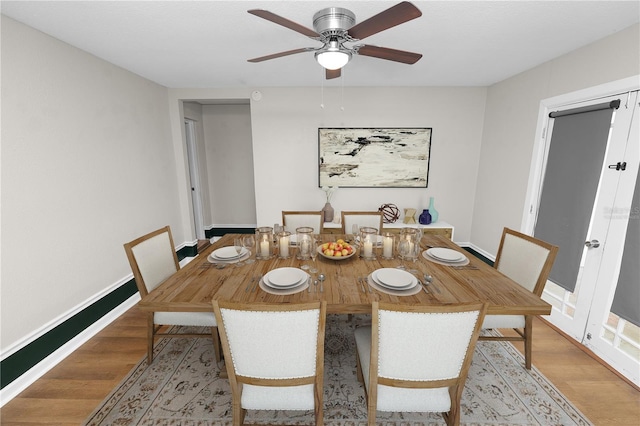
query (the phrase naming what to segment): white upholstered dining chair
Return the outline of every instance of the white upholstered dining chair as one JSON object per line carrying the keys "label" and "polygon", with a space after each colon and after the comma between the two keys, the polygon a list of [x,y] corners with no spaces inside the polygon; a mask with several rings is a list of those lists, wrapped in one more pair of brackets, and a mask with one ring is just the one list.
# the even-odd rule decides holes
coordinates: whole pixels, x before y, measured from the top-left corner
{"label": "white upholstered dining chair", "polygon": [[379,234],[382,234],[383,220],[382,212],[378,211],[342,211],[341,214],[342,234],[352,234],[352,225],[356,224],[359,228],[364,227],[372,227],[377,229]]}
{"label": "white upholstered dining chair", "polygon": [[[124,244],[124,248],[131,267],[138,290],[142,298],[180,269],[171,232],[169,225]],[[213,312],[147,312],[148,329],[147,334],[148,339],[147,354],[148,365],[153,361],[153,351],[155,337],[209,337],[213,339],[215,361],[221,361],[221,352],[216,319]],[[162,326],[203,326],[210,327],[210,333],[203,334],[197,333],[181,333],[159,332]]]}
{"label": "white upholstered dining chair", "polygon": [[282,211],[282,219],[284,230],[295,234],[297,228],[304,227],[311,227],[314,229],[313,234],[322,234],[324,229],[324,213],[321,211]]}
{"label": "white upholstered dining chair", "polygon": [[460,421],[460,401],[479,332],[487,306],[481,302],[440,306],[429,305],[409,306],[374,301],[372,308],[372,326],[357,328],[355,332],[358,379],[364,382],[368,407],[368,425],[376,425],[376,411],[407,412],[441,412],[448,425],[458,425]]}
{"label": "white upholstered dining chair", "polygon": [[316,425],[323,425],[323,400],[324,344],[326,313],[326,301],[292,304],[271,304],[259,303],[243,304],[213,300],[213,308],[220,327],[220,333],[232,395],[233,425],[243,425],[246,409],[261,410],[314,410]]}
{"label": "white upholstered dining chair", "polygon": [[[505,227],[503,231],[494,267],[526,289],[537,295],[541,296],[557,254],[558,247],[533,237]],[[491,329],[510,328],[516,330],[517,336],[480,336],[481,341],[492,340],[524,341],[525,363],[526,369],[531,369],[532,357],[532,337],[533,315],[486,315],[482,329]]]}

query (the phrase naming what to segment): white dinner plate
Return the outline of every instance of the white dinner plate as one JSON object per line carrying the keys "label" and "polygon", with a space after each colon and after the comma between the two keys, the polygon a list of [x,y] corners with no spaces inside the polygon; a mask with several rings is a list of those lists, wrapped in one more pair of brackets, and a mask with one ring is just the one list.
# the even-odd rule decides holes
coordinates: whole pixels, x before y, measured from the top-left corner
{"label": "white dinner plate", "polygon": [[227,259],[222,259],[215,257],[211,254],[209,255],[207,259],[210,263],[217,264],[233,264],[247,259],[251,256],[248,250],[244,254],[239,257],[235,258]]}
{"label": "white dinner plate", "polygon": [[308,274],[299,268],[287,267],[275,269],[267,273],[264,277],[264,282],[271,287],[283,289],[284,288],[291,288],[299,285],[308,278]]}
{"label": "white dinner plate", "polygon": [[239,255],[234,246],[226,246],[216,250],[211,254],[214,259],[223,260],[228,260],[241,257],[246,253],[247,249],[243,247]]}
{"label": "white dinner plate", "polygon": [[393,268],[383,268],[375,271],[371,274],[374,281],[388,288],[405,290],[412,287],[417,284],[417,279],[410,273],[404,270]]}
{"label": "white dinner plate", "polygon": [[422,256],[427,260],[434,263],[440,264],[446,266],[455,266],[453,267],[460,266],[465,266],[471,262],[469,260],[465,255],[462,260],[454,262],[446,261],[441,260],[430,255],[427,250],[426,250],[422,252]]}
{"label": "white dinner plate", "polygon": [[431,248],[427,250],[427,253],[434,258],[442,261],[451,262],[459,262],[465,259],[465,256],[461,253],[455,250],[446,248],[436,247],[438,248]]}
{"label": "white dinner plate", "polygon": [[398,296],[409,296],[417,294],[422,290],[422,285],[415,285],[407,289],[392,289],[382,285],[377,282],[373,279],[372,274],[370,274],[367,279],[369,285],[374,289],[382,292],[388,294]]}
{"label": "white dinner plate", "polygon": [[249,254],[248,250],[243,250],[240,255],[228,258],[220,257],[213,255],[215,254],[210,254],[210,258],[216,261],[232,261],[240,259],[244,257]]}
{"label": "white dinner plate", "polygon": [[[309,287],[309,279],[304,279],[301,284],[288,288],[275,288],[269,285],[265,282],[263,277],[259,282],[259,287],[264,291],[271,294],[280,295],[288,295],[297,293],[303,291]],[[305,275],[309,276],[305,272]]]}

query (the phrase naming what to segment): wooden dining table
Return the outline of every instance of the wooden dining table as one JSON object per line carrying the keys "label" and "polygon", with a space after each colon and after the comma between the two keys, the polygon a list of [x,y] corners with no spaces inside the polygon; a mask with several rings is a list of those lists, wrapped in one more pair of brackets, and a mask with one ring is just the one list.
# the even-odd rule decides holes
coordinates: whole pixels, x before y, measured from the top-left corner
{"label": "wooden dining table", "polygon": [[[313,261],[296,259],[295,250],[290,258],[281,259],[276,256],[266,260],[256,260],[252,263],[239,266],[235,264],[217,265],[208,260],[210,253],[222,247],[231,246],[238,235],[227,234],[206,249],[164,282],[140,300],[139,306],[142,310],[159,312],[172,311],[212,311],[212,300],[227,300],[242,303],[295,303],[321,300],[327,302],[327,313],[346,314],[370,313],[373,300],[411,305],[440,305],[482,300],[488,304],[487,314],[504,315],[549,315],[552,306],[444,236],[425,234],[420,242],[422,251],[433,247],[451,248],[462,253],[470,260],[466,266],[450,266],[431,261],[419,254],[416,260],[404,262],[405,267],[425,284],[425,274],[433,278],[423,291],[407,296],[392,295],[366,285],[366,277],[375,270],[382,268],[396,268],[403,262],[399,259],[382,259],[379,252],[374,260],[362,259],[357,253],[347,259],[335,260],[320,256],[314,261],[318,272],[311,275],[314,280],[320,272],[325,275],[325,280],[300,292],[285,295],[267,293],[258,284],[260,278],[276,268],[309,266]],[[325,242],[349,237],[331,234],[321,236]],[[251,257],[255,260],[255,250]]]}

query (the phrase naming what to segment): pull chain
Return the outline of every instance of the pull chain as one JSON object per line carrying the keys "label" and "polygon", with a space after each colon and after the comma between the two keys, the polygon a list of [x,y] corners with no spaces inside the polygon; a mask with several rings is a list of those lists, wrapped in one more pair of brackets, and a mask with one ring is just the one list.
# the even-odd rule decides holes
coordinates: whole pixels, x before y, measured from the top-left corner
{"label": "pull chain", "polygon": [[344,105],[344,78],[345,80],[344,73],[344,66],[343,69],[341,71],[341,105],[341,111],[343,111],[345,110]]}
{"label": "pull chain", "polygon": [[321,75],[321,101],[320,108],[323,109],[324,109],[324,72],[325,72],[324,68],[321,67],[323,73]]}

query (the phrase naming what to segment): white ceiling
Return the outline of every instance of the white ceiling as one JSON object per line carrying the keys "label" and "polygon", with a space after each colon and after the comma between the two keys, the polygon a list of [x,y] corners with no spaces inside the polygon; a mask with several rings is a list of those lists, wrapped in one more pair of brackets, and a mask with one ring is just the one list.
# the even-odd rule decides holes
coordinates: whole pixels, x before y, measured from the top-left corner
{"label": "white ceiling", "polygon": [[640,22],[640,1],[412,1],[423,13],[422,17],[364,39],[361,43],[422,53],[424,57],[413,66],[357,55],[343,70],[343,78],[325,81],[323,69],[315,62],[312,51],[259,63],[249,63],[246,59],[303,47],[319,47],[320,43],[293,31],[247,13],[247,9],[262,8],[313,29],[312,14],[325,7],[345,7],[356,13],[356,22],[362,21],[394,5],[400,1],[41,1],[1,1],[2,13],[54,37],[167,87],[186,88],[297,86],[483,86],[495,83]]}

